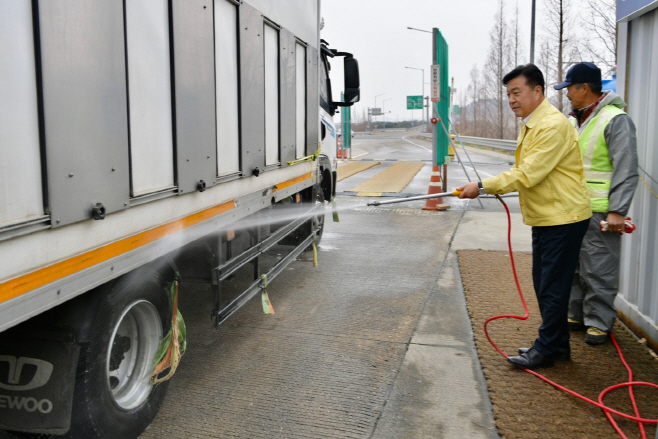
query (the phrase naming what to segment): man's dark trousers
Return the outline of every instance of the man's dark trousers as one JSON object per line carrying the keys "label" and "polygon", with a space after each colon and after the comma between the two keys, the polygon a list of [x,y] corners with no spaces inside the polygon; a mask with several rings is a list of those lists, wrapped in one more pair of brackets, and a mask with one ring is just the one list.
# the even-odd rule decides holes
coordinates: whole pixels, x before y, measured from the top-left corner
{"label": "man's dark trousers", "polygon": [[533,345],[538,352],[545,356],[551,355],[558,349],[569,349],[568,309],[572,280],[577,266],[580,247],[588,226],[589,219],[579,222],[561,225],[549,226],[532,226],[532,235],[533,265],[532,270],[534,287],[538,302],[542,319],[542,323],[539,329],[539,336],[535,341]]}

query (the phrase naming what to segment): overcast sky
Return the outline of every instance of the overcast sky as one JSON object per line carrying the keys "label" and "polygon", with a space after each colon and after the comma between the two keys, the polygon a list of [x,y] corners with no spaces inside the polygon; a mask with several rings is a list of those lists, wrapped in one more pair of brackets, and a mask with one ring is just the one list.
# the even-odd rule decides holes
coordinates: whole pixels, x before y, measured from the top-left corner
{"label": "overcast sky", "polygon": [[[432,34],[406,29],[412,27],[429,31],[435,26],[441,31],[449,47],[449,75],[454,78],[454,85],[458,93],[468,87],[470,71],[475,64],[481,69],[485,61],[490,43],[490,35],[498,4],[497,0],[322,0],[322,15],[324,19],[324,28],[321,35],[333,48],[353,53],[359,62],[361,81],[361,101],[353,107],[360,114],[364,108],[377,106],[387,111],[387,120],[397,120],[410,119],[412,111],[406,109],[406,95],[420,95],[422,91],[423,71],[406,69],[405,66],[424,69],[425,95],[430,95],[430,66],[432,62]],[[531,7],[531,0],[518,0],[521,32],[525,48],[523,62],[529,62]],[[513,18],[517,0],[506,0],[507,15],[509,20]],[[420,110],[415,110],[414,118],[420,119]],[[537,33],[541,29],[537,23]]]}

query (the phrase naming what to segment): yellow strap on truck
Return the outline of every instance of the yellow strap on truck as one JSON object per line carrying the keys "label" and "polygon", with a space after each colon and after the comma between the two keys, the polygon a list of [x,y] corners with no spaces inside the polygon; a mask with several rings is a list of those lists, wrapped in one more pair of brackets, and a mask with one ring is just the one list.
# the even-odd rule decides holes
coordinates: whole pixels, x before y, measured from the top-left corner
{"label": "yellow strap on truck", "polygon": [[267,287],[267,274],[263,274],[261,277],[263,281],[263,288],[261,296],[262,305],[264,314],[271,315],[275,314],[273,307],[270,300],[266,289]]}
{"label": "yellow strap on truck", "polygon": [[315,161],[320,153],[321,152],[321,148],[320,148],[312,155],[311,155],[298,159],[291,161],[287,161],[288,165],[293,165],[308,161]]}

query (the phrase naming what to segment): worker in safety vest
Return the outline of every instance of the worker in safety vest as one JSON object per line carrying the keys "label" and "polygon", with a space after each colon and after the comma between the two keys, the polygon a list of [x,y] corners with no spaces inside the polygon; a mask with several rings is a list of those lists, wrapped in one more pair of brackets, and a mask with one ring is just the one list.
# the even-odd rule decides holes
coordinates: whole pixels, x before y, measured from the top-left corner
{"label": "worker in safety vest", "polygon": [[[579,143],[593,214],[580,251],[578,268],[574,277],[569,306],[569,326],[572,331],[587,328],[586,341],[589,345],[603,344],[612,330],[617,314],[614,304],[618,289],[620,259],[621,235],[638,180],[638,164],[635,127],[631,119],[623,110],[627,104],[613,91],[602,91],[601,70],[592,63],[584,62],[572,66],[567,73],[565,81],[555,86],[556,91],[567,87],[567,96],[572,105],[571,120],[579,134]],[[607,232],[602,232],[601,221],[607,221]]]}

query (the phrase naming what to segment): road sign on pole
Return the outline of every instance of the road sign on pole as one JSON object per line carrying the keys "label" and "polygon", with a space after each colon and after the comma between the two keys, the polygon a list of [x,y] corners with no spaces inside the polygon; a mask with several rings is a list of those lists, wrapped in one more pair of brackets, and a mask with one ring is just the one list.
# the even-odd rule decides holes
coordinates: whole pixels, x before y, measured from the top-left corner
{"label": "road sign on pole", "polygon": [[419,95],[415,95],[411,96],[407,96],[407,109],[412,109],[410,110],[418,109],[422,109],[423,107],[423,97]]}
{"label": "road sign on pole", "polygon": [[431,65],[431,81],[432,93],[431,98],[432,102],[440,102],[440,65]]}

